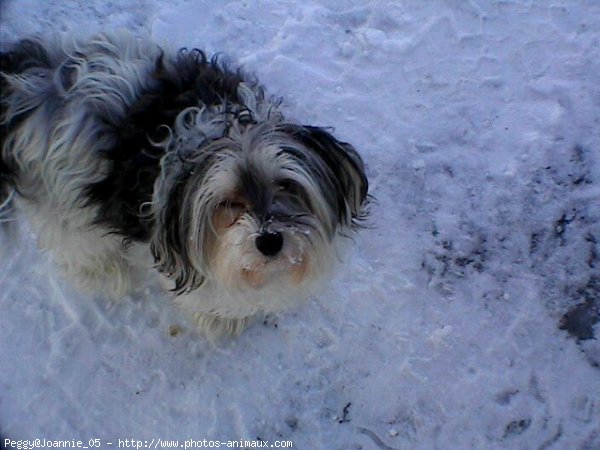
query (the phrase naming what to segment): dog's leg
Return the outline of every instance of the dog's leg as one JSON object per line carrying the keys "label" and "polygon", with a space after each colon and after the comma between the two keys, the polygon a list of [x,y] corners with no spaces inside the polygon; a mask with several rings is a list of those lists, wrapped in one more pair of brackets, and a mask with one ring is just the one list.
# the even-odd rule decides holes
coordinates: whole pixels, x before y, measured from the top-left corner
{"label": "dog's leg", "polygon": [[126,250],[118,238],[110,236],[99,236],[97,232],[67,231],[68,237],[60,247],[50,248],[52,257],[68,278],[73,279],[78,286],[84,290],[109,296],[114,299],[120,298],[131,289],[130,276],[130,265],[126,256]]}
{"label": "dog's leg", "polygon": [[121,297],[129,291],[131,287],[130,279],[131,269],[127,256],[127,249],[119,235],[113,234],[101,227],[84,226],[80,225],[76,226],[66,221],[41,220],[52,215],[35,214],[29,215],[31,225],[38,237],[40,248],[49,251],[52,261],[56,263],[65,275],[83,290],[108,296],[115,299]]}

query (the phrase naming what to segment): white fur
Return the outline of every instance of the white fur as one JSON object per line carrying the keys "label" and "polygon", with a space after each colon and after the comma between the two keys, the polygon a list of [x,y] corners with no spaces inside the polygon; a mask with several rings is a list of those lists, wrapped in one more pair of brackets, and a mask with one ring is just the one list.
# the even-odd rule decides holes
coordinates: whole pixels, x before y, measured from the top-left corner
{"label": "white fur", "polygon": [[[307,296],[316,280],[331,268],[340,227],[323,196],[322,181],[314,178],[307,167],[280,150],[286,148],[300,154],[310,151],[278,127],[283,119],[276,102],[266,99],[260,88],[240,82],[237,93],[243,105],[194,106],[181,110],[172,127],[164,126],[167,138],[153,145],[165,150],[152,201],[144,206],[156,221],[150,240],[157,265],[173,290],[172,280],[184,279],[174,302],[196,321],[205,332],[237,334],[253,316],[281,311]],[[48,46],[50,56],[60,64],[67,54],[72,60],[67,70],[32,69],[18,75],[5,75],[11,89],[4,120],[28,112],[27,116],[9,136],[2,149],[2,156],[13,163],[18,173],[17,188],[21,195],[16,203],[27,215],[43,249],[48,250],[59,267],[82,288],[119,298],[132,287],[132,274],[136,265],[152,265],[150,257],[140,257],[139,244],[134,250],[108,228],[95,223],[99,207],[84,204],[86,187],[105,178],[110,168],[107,162],[98,156],[101,150],[115,145],[115,137],[109,126],[120,123],[140,93],[151,87],[154,63],[160,51],[157,47],[126,35],[101,35],[88,43],[58,43]],[[215,231],[212,219],[218,207],[226,207],[238,184],[239,171],[247,167],[278,196],[277,188],[270,185],[279,179],[289,179],[303,186],[312,214],[292,214],[284,221],[273,219],[261,224],[249,211],[240,211],[231,225]],[[264,229],[283,235],[284,246],[274,258],[258,252],[254,239]],[[171,190],[189,176],[181,202],[186,215],[174,218],[168,214]],[[175,252],[165,233],[169,226],[185,227],[190,230],[183,243],[185,255]],[[342,213],[349,224],[352,207],[358,209],[358,189]],[[209,167],[201,180],[189,170],[194,167]],[[218,156],[208,164],[202,160],[212,154]],[[245,114],[251,115],[252,121],[242,120]]]}

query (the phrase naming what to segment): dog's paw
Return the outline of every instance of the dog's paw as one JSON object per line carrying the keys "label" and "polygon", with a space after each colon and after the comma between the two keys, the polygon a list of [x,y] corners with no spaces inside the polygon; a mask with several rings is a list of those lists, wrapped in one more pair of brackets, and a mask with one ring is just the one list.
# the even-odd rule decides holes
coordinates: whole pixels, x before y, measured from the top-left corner
{"label": "dog's paw", "polygon": [[249,318],[226,318],[211,314],[202,313],[198,313],[193,316],[194,321],[201,332],[210,338],[216,338],[230,336],[236,337],[249,325]]}

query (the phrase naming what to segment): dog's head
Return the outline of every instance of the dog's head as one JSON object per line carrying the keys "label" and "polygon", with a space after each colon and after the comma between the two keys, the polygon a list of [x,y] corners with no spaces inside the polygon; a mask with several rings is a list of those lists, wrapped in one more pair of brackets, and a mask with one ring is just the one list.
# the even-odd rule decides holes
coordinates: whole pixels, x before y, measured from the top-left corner
{"label": "dog's head", "polygon": [[286,289],[307,284],[324,271],[331,262],[335,237],[356,227],[364,216],[368,186],[362,160],[352,146],[337,140],[325,129],[290,124],[277,119],[258,123],[236,120],[233,128],[224,132],[224,136],[207,139],[206,118],[198,118],[205,110],[195,109],[179,122],[179,132],[168,139],[178,150],[168,152],[162,162],[162,177],[157,181],[154,203],[156,225],[151,245],[159,270],[175,280],[175,291],[179,293],[194,290],[208,278],[227,291],[255,290],[274,285]]}

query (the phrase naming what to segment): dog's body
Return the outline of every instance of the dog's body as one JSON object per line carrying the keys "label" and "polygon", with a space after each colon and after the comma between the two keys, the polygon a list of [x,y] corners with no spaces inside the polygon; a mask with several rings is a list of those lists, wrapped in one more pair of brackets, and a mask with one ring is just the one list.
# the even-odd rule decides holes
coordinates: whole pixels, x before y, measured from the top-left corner
{"label": "dog's body", "polygon": [[127,35],[101,35],[90,41],[68,45],[31,40],[22,41],[1,56],[2,84],[2,136],[0,164],[0,217],[7,214],[13,197],[28,216],[42,248],[48,249],[58,264],[85,287],[121,295],[130,288],[131,248],[142,245],[150,248],[156,268],[173,282],[178,301],[204,328],[237,333],[250,316],[280,310],[294,300],[291,291],[305,290],[331,263],[335,238],[354,227],[363,215],[368,190],[362,160],[351,145],[337,141],[324,129],[285,122],[277,101],[267,98],[257,82],[240,71],[233,71],[214,59],[209,61],[200,50],[182,51],[170,56],[154,45]]}

